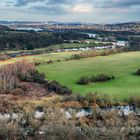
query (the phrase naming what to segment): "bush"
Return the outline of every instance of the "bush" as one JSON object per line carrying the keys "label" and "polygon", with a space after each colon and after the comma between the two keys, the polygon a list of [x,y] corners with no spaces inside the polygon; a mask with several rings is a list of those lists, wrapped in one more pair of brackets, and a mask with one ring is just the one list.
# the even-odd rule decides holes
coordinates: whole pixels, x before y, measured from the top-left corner
{"label": "bush", "polygon": [[91,82],[95,82],[96,77],[95,76],[91,76],[90,81]]}
{"label": "bush", "polygon": [[53,81],[51,82],[47,85],[49,92],[53,92],[57,93],[61,95],[68,95],[72,94],[72,91],[68,88],[64,86],[63,86],[59,83],[57,81]]}
{"label": "bush", "polygon": [[32,79],[31,74],[35,72],[35,67],[33,63],[29,63],[26,61],[20,61],[22,62],[17,62],[13,64],[5,65],[0,68],[0,91],[3,92],[10,91],[16,89],[19,85],[19,80],[23,80],[27,81]]}
{"label": "bush", "polygon": [[137,75],[140,75],[140,69],[139,69],[133,74]]}
{"label": "bush", "polygon": [[76,99],[74,98],[77,98],[73,95],[66,95],[65,97],[64,95],[62,102],[64,102],[75,101]]}
{"label": "bush", "polygon": [[61,62],[61,60],[57,60],[57,62]]}
{"label": "bush", "polygon": [[30,75],[27,75],[23,76],[25,75],[20,75],[19,79],[20,77],[20,80],[28,82],[34,82],[42,84],[48,81],[45,80],[45,74],[44,73],[40,73],[36,70],[32,72],[31,71]]}
{"label": "bush", "polygon": [[77,93],[76,98],[75,100],[79,102],[82,102],[86,99],[84,97],[79,94],[78,95]]}
{"label": "bush", "polygon": [[47,64],[52,64],[53,62],[54,61],[51,60],[47,61]]}
{"label": "bush", "polygon": [[98,95],[91,93],[87,93],[85,97],[86,100],[90,103],[96,102],[96,96]]}
{"label": "bush", "polygon": [[108,81],[112,79],[116,79],[115,78],[112,74],[112,76],[108,76],[104,74],[99,74],[101,75],[93,76],[90,78],[91,83],[92,82],[97,82]]}
{"label": "bush", "polygon": [[69,61],[71,59],[66,58],[65,61]]}
{"label": "bush", "polygon": [[[111,80],[110,79],[110,77],[106,75],[102,74],[99,75],[94,78],[94,82],[98,82]],[[93,79],[92,78],[92,80],[93,80]]]}
{"label": "bush", "polygon": [[82,76],[77,82],[77,84],[82,85],[87,85],[88,84],[90,80],[89,77],[85,76]]}
{"label": "bush", "polygon": [[123,51],[119,49],[108,49],[100,52],[94,51],[90,51],[82,52],[79,54],[73,54],[71,57],[71,59],[77,59],[90,57],[103,56],[107,56],[113,54],[120,53]]}
{"label": "bush", "polygon": [[38,71],[34,71],[36,72],[33,72],[31,76],[32,76],[33,82],[36,82],[41,84],[46,82],[45,78],[45,74],[43,73],[39,73]]}
{"label": "bush", "polygon": [[79,80],[78,78],[77,84],[82,85],[86,85],[90,83],[88,82],[99,82],[108,81],[112,79],[115,79],[115,76],[111,75],[113,76],[109,76],[104,74],[100,74],[96,76],[91,76],[90,78],[86,76],[82,76]]}
{"label": "bush", "polygon": [[40,62],[34,62],[35,67],[36,66],[38,66],[42,63]]}
{"label": "bush", "polygon": [[66,87],[64,86],[63,85],[60,89],[60,94],[63,95],[67,95],[68,93],[68,95],[72,94],[72,91]]}
{"label": "bush", "polygon": [[76,54],[73,54],[71,57],[71,59],[74,59],[79,60],[80,59],[80,55]]}
{"label": "bush", "polygon": [[9,59],[9,56],[5,54],[0,54],[0,60],[5,60]]}

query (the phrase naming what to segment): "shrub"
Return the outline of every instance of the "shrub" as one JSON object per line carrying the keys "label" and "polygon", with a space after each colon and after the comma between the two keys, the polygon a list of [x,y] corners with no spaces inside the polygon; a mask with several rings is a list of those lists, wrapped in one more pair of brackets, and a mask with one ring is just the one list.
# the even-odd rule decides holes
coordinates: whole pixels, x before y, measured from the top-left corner
{"label": "shrub", "polygon": [[95,93],[96,94],[91,93],[87,93],[89,94],[86,94],[85,99],[90,103],[96,102],[96,100],[97,94]]}
{"label": "shrub", "polygon": [[110,79],[110,77],[106,75],[102,74],[101,74],[97,76],[96,76],[94,81],[96,82],[105,81],[111,80]]}
{"label": "shrub", "polygon": [[0,54],[0,60],[5,60],[9,59],[9,56],[5,54]]}
{"label": "shrub", "polygon": [[71,59],[66,58],[65,61],[69,61]]}
{"label": "shrub", "polygon": [[94,51],[96,50],[92,51],[89,51],[83,52],[79,54],[73,54],[71,57],[71,59],[77,59],[91,57],[102,56],[106,56],[112,54],[120,53],[123,51],[119,49],[108,49],[100,52]]}
{"label": "shrub", "polygon": [[24,76],[25,75],[20,75],[19,79],[20,77],[20,80],[28,82],[34,82],[42,84],[47,82],[45,79],[45,74],[44,73],[40,73],[36,70],[32,72],[28,75]]}
{"label": "shrub", "polygon": [[113,76],[112,74],[111,79],[114,80],[115,78],[114,74]]}
{"label": "shrub", "polygon": [[64,86],[63,85],[60,89],[60,93],[61,95],[65,95],[68,94],[68,95],[72,94],[72,91],[66,87]]}
{"label": "shrub", "polygon": [[62,61],[58,59],[57,62],[61,62]]}
{"label": "shrub", "polygon": [[8,72],[4,71],[6,72],[3,71],[2,73],[0,70],[0,91],[3,92],[9,91],[14,89],[18,87],[19,86],[19,82],[18,78],[14,75],[12,75]]}
{"label": "shrub", "polygon": [[75,59],[79,60],[80,59],[80,55],[76,54],[73,54],[71,57],[71,59]]}
{"label": "shrub", "polygon": [[63,96],[63,98],[62,102],[64,102],[75,101],[76,100],[74,95],[65,95],[67,96]]}
{"label": "shrub", "polygon": [[140,75],[140,69],[139,69],[133,74],[137,75]]}
{"label": "shrub", "polygon": [[113,76],[109,76],[104,74],[100,74],[96,76],[86,77],[88,76],[82,76],[81,78],[77,80],[77,84],[82,85],[86,85],[90,83],[88,82],[99,82],[108,81],[112,79],[115,79],[115,76],[111,75]]}
{"label": "shrub", "polygon": [[84,97],[79,94],[78,95],[77,93],[76,98],[75,100],[79,102],[82,102],[86,99]]}
{"label": "shrub", "polygon": [[42,63],[40,62],[34,62],[35,67],[36,66],[38,66]]}
{"label": "shrub", "polygon": [[40,73],[37,71],[33,72],[31,75],[34,83],[35,82],[40,83],[41,84],[46,82],[45,78],[45,74],[44,73]]}
{"label": "shrub", "polygon": [[53,62],[54,61],[51,60],[47,61],[47,64],[52,64]]}
{"label": "shrub", "polygon": [[115,78],[112,74],[112,76],[109,76],[104,74],[100,74],[96,76],[92,76],[90,79],[91,82],[98,82],[107,81],[112,79],[116,79]]}
{"label": "shrub", "polygon": [[111,54],[112,53],[108,50],[106,50],[100,53],[101,56],[106,56]]}
{"label": "shrub", "polygon": [[87,85],[88,84],[90,80],[89,77],[85,76],[82,76],[77,82],[77,84],[82,85]]}
{"label": "shrub", "polygon": [[68,95],[72,94],[72,91],[68,88],[64,86],[63,86],[59,83],[55,81],[50,82],[47,86],[49,91],[50,92],[55,92],[61,95]]}
{"label": "shrub", "polygon": [[13,64],[5,65],[0,68],[0,91],[3,92],[9,91],[15,89],[19,86],[19,80],[28,80],[31,76],[31,72],[32,74],[35,70],[35,67],[33,63],[29,63],[26,61],[20,61],[22,62],[18,62]]}
{"label": "shrub", "polygon": [[91,76],[90,78],[90,82],[95,82],[95,78],[97,78],[95,76]]}
{"label": "shrub", "polygon": [[135,107],[140,107],[140,98],[134,97],[130,97],[128,101],[130,105],[131,105]]}
{"label": "shrub", "polygon": [[10,93],[13,95],[19,95],[24,94],[24,91],[22,89],[18,88],[16,89],[11,91]]}

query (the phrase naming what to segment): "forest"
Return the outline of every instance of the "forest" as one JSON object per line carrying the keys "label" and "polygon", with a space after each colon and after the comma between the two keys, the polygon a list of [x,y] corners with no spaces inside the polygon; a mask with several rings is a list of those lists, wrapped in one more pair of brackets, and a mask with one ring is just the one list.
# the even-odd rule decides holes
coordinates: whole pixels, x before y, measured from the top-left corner
{"label": "forest", "polygon": [[36,48],[40,48],[47,47],[51,45],[59,44],[63,43],[64,40],[79,40],[88,39],[89,37],[88,35],[76,32],[43,32],[39,32],[39,33],[31,31],[29,32],[24,32],[12,31],[8,31],[6,32],[0,32],[0,50],[32,50]]}

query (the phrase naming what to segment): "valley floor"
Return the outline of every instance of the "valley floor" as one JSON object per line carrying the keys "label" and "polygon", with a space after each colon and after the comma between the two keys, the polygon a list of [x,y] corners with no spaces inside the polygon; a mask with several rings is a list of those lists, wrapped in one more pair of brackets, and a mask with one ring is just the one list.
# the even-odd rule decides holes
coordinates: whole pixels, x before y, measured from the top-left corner
{"label": "valley floor", "polygon": [[[79,60],[63,61],[58,63],[48,64],[50,65],[44,64],[40,65],[36,68],[41,72],[43,72],[46,74],[46,78],[50,80],[55,80],[68,87],[73,90],[74,93],[79,93],[83,95],[87,94],[88,93],[93,93],[98,92],[96,93],[108,95],[118,99],[126,99],[132,96],[140,96],[140,78],[139,76],[135,76],[134,73],[139,67],[140,69],[140,52],[129,52],[127,53],[122,53],[113,55],[105,56],[101,56],[81,59]],[[77,79],[81,77],[82,76],[90,76],[100,74],[102,73],[110,75],[114,75],[116,77],[115,80],[99,83],[92,83],[88,85],[77,85],[76,83]]]}
{"label": "valley floor", "polygon": [[[106,56],[102,56],[85,58],[78,60],[71,60],[67,61],[65,60],[70,58],[72,54],[76,54],[81,52],[76,51],[78,52],[66,52],[54,53],[38,55],[19,57],[11,59],[4,61],[0,61],[0,65],[7,64],[19,61],[25,59],[29,61],[39,62],[43,63],[41,65],[37,66],[37,69],[41,72],[45,73],[46,77],[46,79],[51,80],[55,80],[68,87],[73,90],[74,94],[80,93],[78,94],[84,95],[88,93],[94,93],[96,92],[102,95],[108,95],[113,97],[114,98],[125,100],[133,96],[140,96],[140,86],[139,88],[140,81],[140,77],[133,75],[135,71],[140,68],[140,52],[130,52],[117,54]],[[77,85],[76,83],[77,79],[81,77],[82,76],[90,76],[100,74],[102,73],[115,76],[115,80],[99,83],[91,83],[88,85]],[[51,60],[56,62],[50,64],[46,63]]]}

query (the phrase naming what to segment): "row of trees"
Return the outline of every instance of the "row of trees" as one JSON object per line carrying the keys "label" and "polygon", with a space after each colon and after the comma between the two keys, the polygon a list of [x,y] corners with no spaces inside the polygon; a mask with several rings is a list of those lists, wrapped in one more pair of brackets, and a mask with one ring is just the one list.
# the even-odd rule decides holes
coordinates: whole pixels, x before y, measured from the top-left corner
{"label": "row of trees", "polygon": [[79,54],[73,54],[71,57],[71,59],[77,59],[91,57],[102,56],[106,56],[112,54],[120,53],[123,51],[119,49],[106,49],[108,50],[100,51],[91,51],[83,52]]}
{"label": "row of trees", "polygon": [[131,37],[130,47],[126,49],[129,51],[140,51],[140,36],[133,36],[135,37]]}

